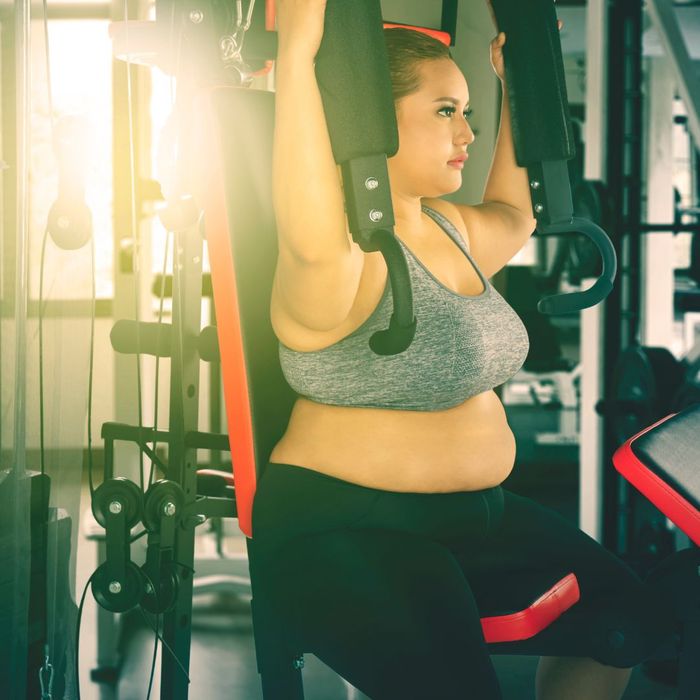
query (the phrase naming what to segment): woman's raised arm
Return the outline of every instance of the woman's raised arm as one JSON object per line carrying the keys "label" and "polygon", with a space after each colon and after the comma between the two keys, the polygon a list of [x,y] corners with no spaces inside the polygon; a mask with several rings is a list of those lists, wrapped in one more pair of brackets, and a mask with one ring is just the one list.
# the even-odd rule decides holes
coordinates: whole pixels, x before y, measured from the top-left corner
{"label": "woman's raised arm", "polygon": [[329,330],[338,326],[347,317],[357,293],[364,257],[359,247],[353,244],[347,228],[340,174],[334,161],[320,94],[314,71],[314,60],[322,38],[326,0],[281,0],[278,4],[278,23],[279,45],[276,69],[276,104],[273,155],[273,194],[279,241],[279,260],[273,295],[273,323],[280,318],[280,310],[303,326],[315,330]]}

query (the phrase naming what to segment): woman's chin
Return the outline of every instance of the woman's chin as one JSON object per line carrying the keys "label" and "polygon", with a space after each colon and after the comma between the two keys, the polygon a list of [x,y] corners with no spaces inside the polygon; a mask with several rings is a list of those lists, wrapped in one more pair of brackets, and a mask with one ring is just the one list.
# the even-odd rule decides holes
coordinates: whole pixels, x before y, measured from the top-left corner
{"label": "woman's chin", "polygon": [[462,178],[461,173],[458,173],[458,177],[454,177],[450,178],[451,182],[449,183],[446,182],[445,185],[444,190],[440,196],[451,194],[457,191],[461,188],[462,184]]}

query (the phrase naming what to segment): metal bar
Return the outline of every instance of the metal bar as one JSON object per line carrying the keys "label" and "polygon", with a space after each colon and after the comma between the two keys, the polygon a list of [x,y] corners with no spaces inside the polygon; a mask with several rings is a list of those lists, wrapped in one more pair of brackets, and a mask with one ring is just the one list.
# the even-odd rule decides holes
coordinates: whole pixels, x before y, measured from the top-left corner
{"label": "metal bar", "polygon": [[643,224],[638,225],[637,229],[639,233],[657,233],[668,232],[676,234],[681,233],[700,233],[700,224]]}
{"label": "metal bar", "polygon": [[224,518],[237,517],[236,503],[235,499],[220,497],[207,496],[197,500],[193,507],[187,510],[193,514],[200,514],[204,515],[208,518]]}
{"label": "metal bar", "polygon": [[11,463],[12,479],[10,483],[13,490],[11,524],[15,532],[8,533],[12,548],[13,585],[10,594],[13,613],[9,632],[10,636],[9,652],[10,687],[6,688],[9,697],[25,697],[28,668],[28,641],[30,558],[27,552],[31,550],[29,533],[30,503],[29,491],[31,487],[26,468],[26,355],[27,343],[26,330],[27,308],[29,213],[29,175],[30,65],[31,57],[30,34],[30,0],[15,3],[14,41],[15,55],[15,132],[16,140],[15,161],[16,202],[14,315],[15,327],[14,362],[13,459]]}
{"label": "metal bar", "polygon": [[689,129],[696,143],[700,143],[700,82],[695,65],[688,52],[685,40],[678,22],[677,14],[674,9],[673,3],[668,0],[647,0],[646,5],[648,13],[658,32],[666,53],[677,76],[677,84],[678,90],[687,108]]}
{"label": "metal bar", "polygon": [[[594,408],[603,393],[604,379],[603,375],[604,357],[600,357],[604,334],[605,310],[612,303],[607,300],[598,306],[584,310],[581,315],[580,341],[582,365],[580,389],[579,490],[579,527],[599,542],[603,541],[603,507],[605,466],[603,452],[603,421]],[[584,177],[588,180],[605,182],[605,164],[607,157],[607,133],[608,43],[608,0],[588,0],[586,19],[586,100]]]}
{"label": "metal bar", "polygon": [[186,447],[230,452],[230,447],[229,436],[224,434],[209,433],[193,431],[185,434],[185,443]]}
{"label": "metal bar", "polygon": [[29,1],[16,3],[15,28],[16,113],[16,208],[14,313],[15,329],[14,413],[14,443],[15,457],[11,468],[21,477],[26,471],[25,455],[26,439],[25,427],[26,405],[26,338],[29,218],[29,157],[30,79],[30,24]]}
{"label": "metal bar", "polygon": [[604,470],[601,452],[603,423],[595,408],[602,386],[602,375],[603,359],[600,352],[602,337],[604,306],[598,305],[584,310],[581,314],[580,347],[581,364],[584,369],[581,377],[579,463],[579,527],[590,536],[600,542],[603,538],[603,514]]}
{"label": "metal bar", "polygon": [[[219,432],[222,428],[222,387],[221,362],[211,362],[209,366],[209,429],[214,433]],[[212,466],[217,466],[221,464],[221,452],[219,447],[210,450],[209,464]],[[216,313],[213,298],[209,301],[210,315],[210,324],[216,328]],[[229,450],[228,439],[227,437],[227,446],[222,449]]]}
{"label": "metal bar", "polygon": [[[170,391],[170,433],[169,476],[180,484],[185,495],[184,507],[189,510],[196,498],[196,449],[186,445],[186,436],[198,429],[199,369],[199,355],[196,341],[201,325],[202,250],[203,243],[198,223],[188,230],[175,234],[174,252],[173,309],[173,340]],[[191,572],[194,567],[194,527],[184,527],[177,530],[173,556],[182,571],[176,603],[172,610],[164,615],[163,636],[183,668],[189,669],[191,634],[192,592],[193,584]],[[161,669],[161,700],[186,700],[188,696],[188,682],[171,654],[163,655]]]}
{"label": "metal bar", "polygon": [[[614,0],[610,5],[608,41],[609,50],[608,61],[607,137],[608,149],[606,180],[615,206],[615,219],[611,228],[621,270],[618,283],[606,301],[604,363],[604,396],[612,393],[614,370],[622,348],[626,347],[636,338],[640,301],[639,296],[640,236],[625,235],[628,231],[638,229],[641,222],[641,174],[642,97],[640,89],[642,78],[642,8],[639,0]],[[605,469],[603,507],[604,518],[603,543],[614,551],[625,553],[628,543],[627,531],[629,499],[627,484],[610,469]],[[603,465],[610,465],[613,451],[618,447],[610,424],[606,423],[604,431]]]}
{"label": "metal bar", "polygon": [[585,169],[584,176],[586,180],[604,181],[607,155],[607,123],[609,116],[607,112],[607,91],[608,83],[607,66],[609,49],[607,44],[608,28],[608,0],[588,0],[586,19],[586,74],[585,137]]}
{"label": "metal bar", "polygon": [[441,30],[448,33],[451,39],[451,46],[454,46],[456,42],[457,20],[458,12],[458,0],[443,0],[442,4],[441,23]]}
{"label": "metal bar", "polygon": [[156,429],[129,425],[116,422],[107,422],[102,425],[101,435],[104,439],[117,440],[128,442],[140,443],[149,442],[162,442],[166,443],[170,442],[170,431],[154,430]]}
{"label": "metal bar", "polygon": [[112,439],[107,438],[105,439],[103,477],[105,481],[114,477],[114,444]]}

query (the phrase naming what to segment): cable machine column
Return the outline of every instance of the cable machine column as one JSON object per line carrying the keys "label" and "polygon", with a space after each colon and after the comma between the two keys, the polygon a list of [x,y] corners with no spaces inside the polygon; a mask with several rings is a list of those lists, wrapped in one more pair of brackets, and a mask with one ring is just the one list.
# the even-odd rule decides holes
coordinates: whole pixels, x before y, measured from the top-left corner
{"label": "cable machine column", "polygon": [[[198,222],[189,228],[175,234],[173,264],[173,312],[171,378],[169,478],[180,484],[184,492],[184,507],[191,505],[196,500],[196,449],[188,444],[187,435],[198,430],[199,372],[199,356],[196,344],[201,325],[202,241]],[[175,534],[174,561],[180,572],[178,591],[175,607],[164,615],[163,639],[171,646],[175,656],[185,669],[189,669],[194,551],[194,535],[192,531],[200,521],[176,518],[180,526]],[[171,654],[165,651],[162,655],[161,696],[162,700],[185,700],[188,692],[187,680]]]}
{"label": "cable machine column", "polygon": [[[610,9],[608,44],[609,48],[608,133],[607,181],[612,200],[615,204],[613,225],[611,233],[620,263],[620,278],[607,300],[605,325],[604,369],[605,395],[611,395],[613,372],[622,348],[629,346],[636,339],[639,316],[640,229],[642,150],[642,3],[637,0],[613,0]],[[628,521],[629,498],[627,485],[612,470],[606,469],[604,484],[604,545],[623,555],[628,547]],[[604,463],[609,465],[616,446],[610,421],[606,421],[604,433]]]}

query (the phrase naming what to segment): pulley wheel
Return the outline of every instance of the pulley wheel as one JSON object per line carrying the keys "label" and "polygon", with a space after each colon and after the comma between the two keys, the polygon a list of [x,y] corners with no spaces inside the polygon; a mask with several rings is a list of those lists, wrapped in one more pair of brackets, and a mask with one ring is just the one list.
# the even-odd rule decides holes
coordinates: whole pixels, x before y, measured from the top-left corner
{"label": "pulley wheel", "polygon": [[117,513],[124,513],[127,529],[131,529],[141,518],[143,503],[143,492],[135,483],[123,477],[117,477],[103,482],[94,492],[92,500],[92,511],[96,520],[102,527],[106,527],[107,520],[113,509],[119,509]]}
{"label": "pulley wheel", "polygon": [[180,518],[182,513],[184,502],[184,494],[180,485],[176,482],[169,480],[158,480],[152,484],[146,493],[144,503],[144,524],[149,531],[156,531],[160,529],[161,518],[166,514],[166,510],[171,513],[171,517]]}
{"label": "pulley wheel", "polygon": [[139,568],[131,561],[126,563],[124,576],[117,579],[107,563],[102,564],[93,575],[91,586],[94,598],[100,606],[112,612],[124,613],[134,608],[142,601],[143,589],[142,577]]}
{"label": "pulley wheel", "polygon": [[162,565],[160,574],[153,575],[147,564],[142,567],[144,582],[141,604],[142,608],[153,614],[161,614],[169,611],[176,604],[179,587],[179,581],[174,563],[170,562]]}

